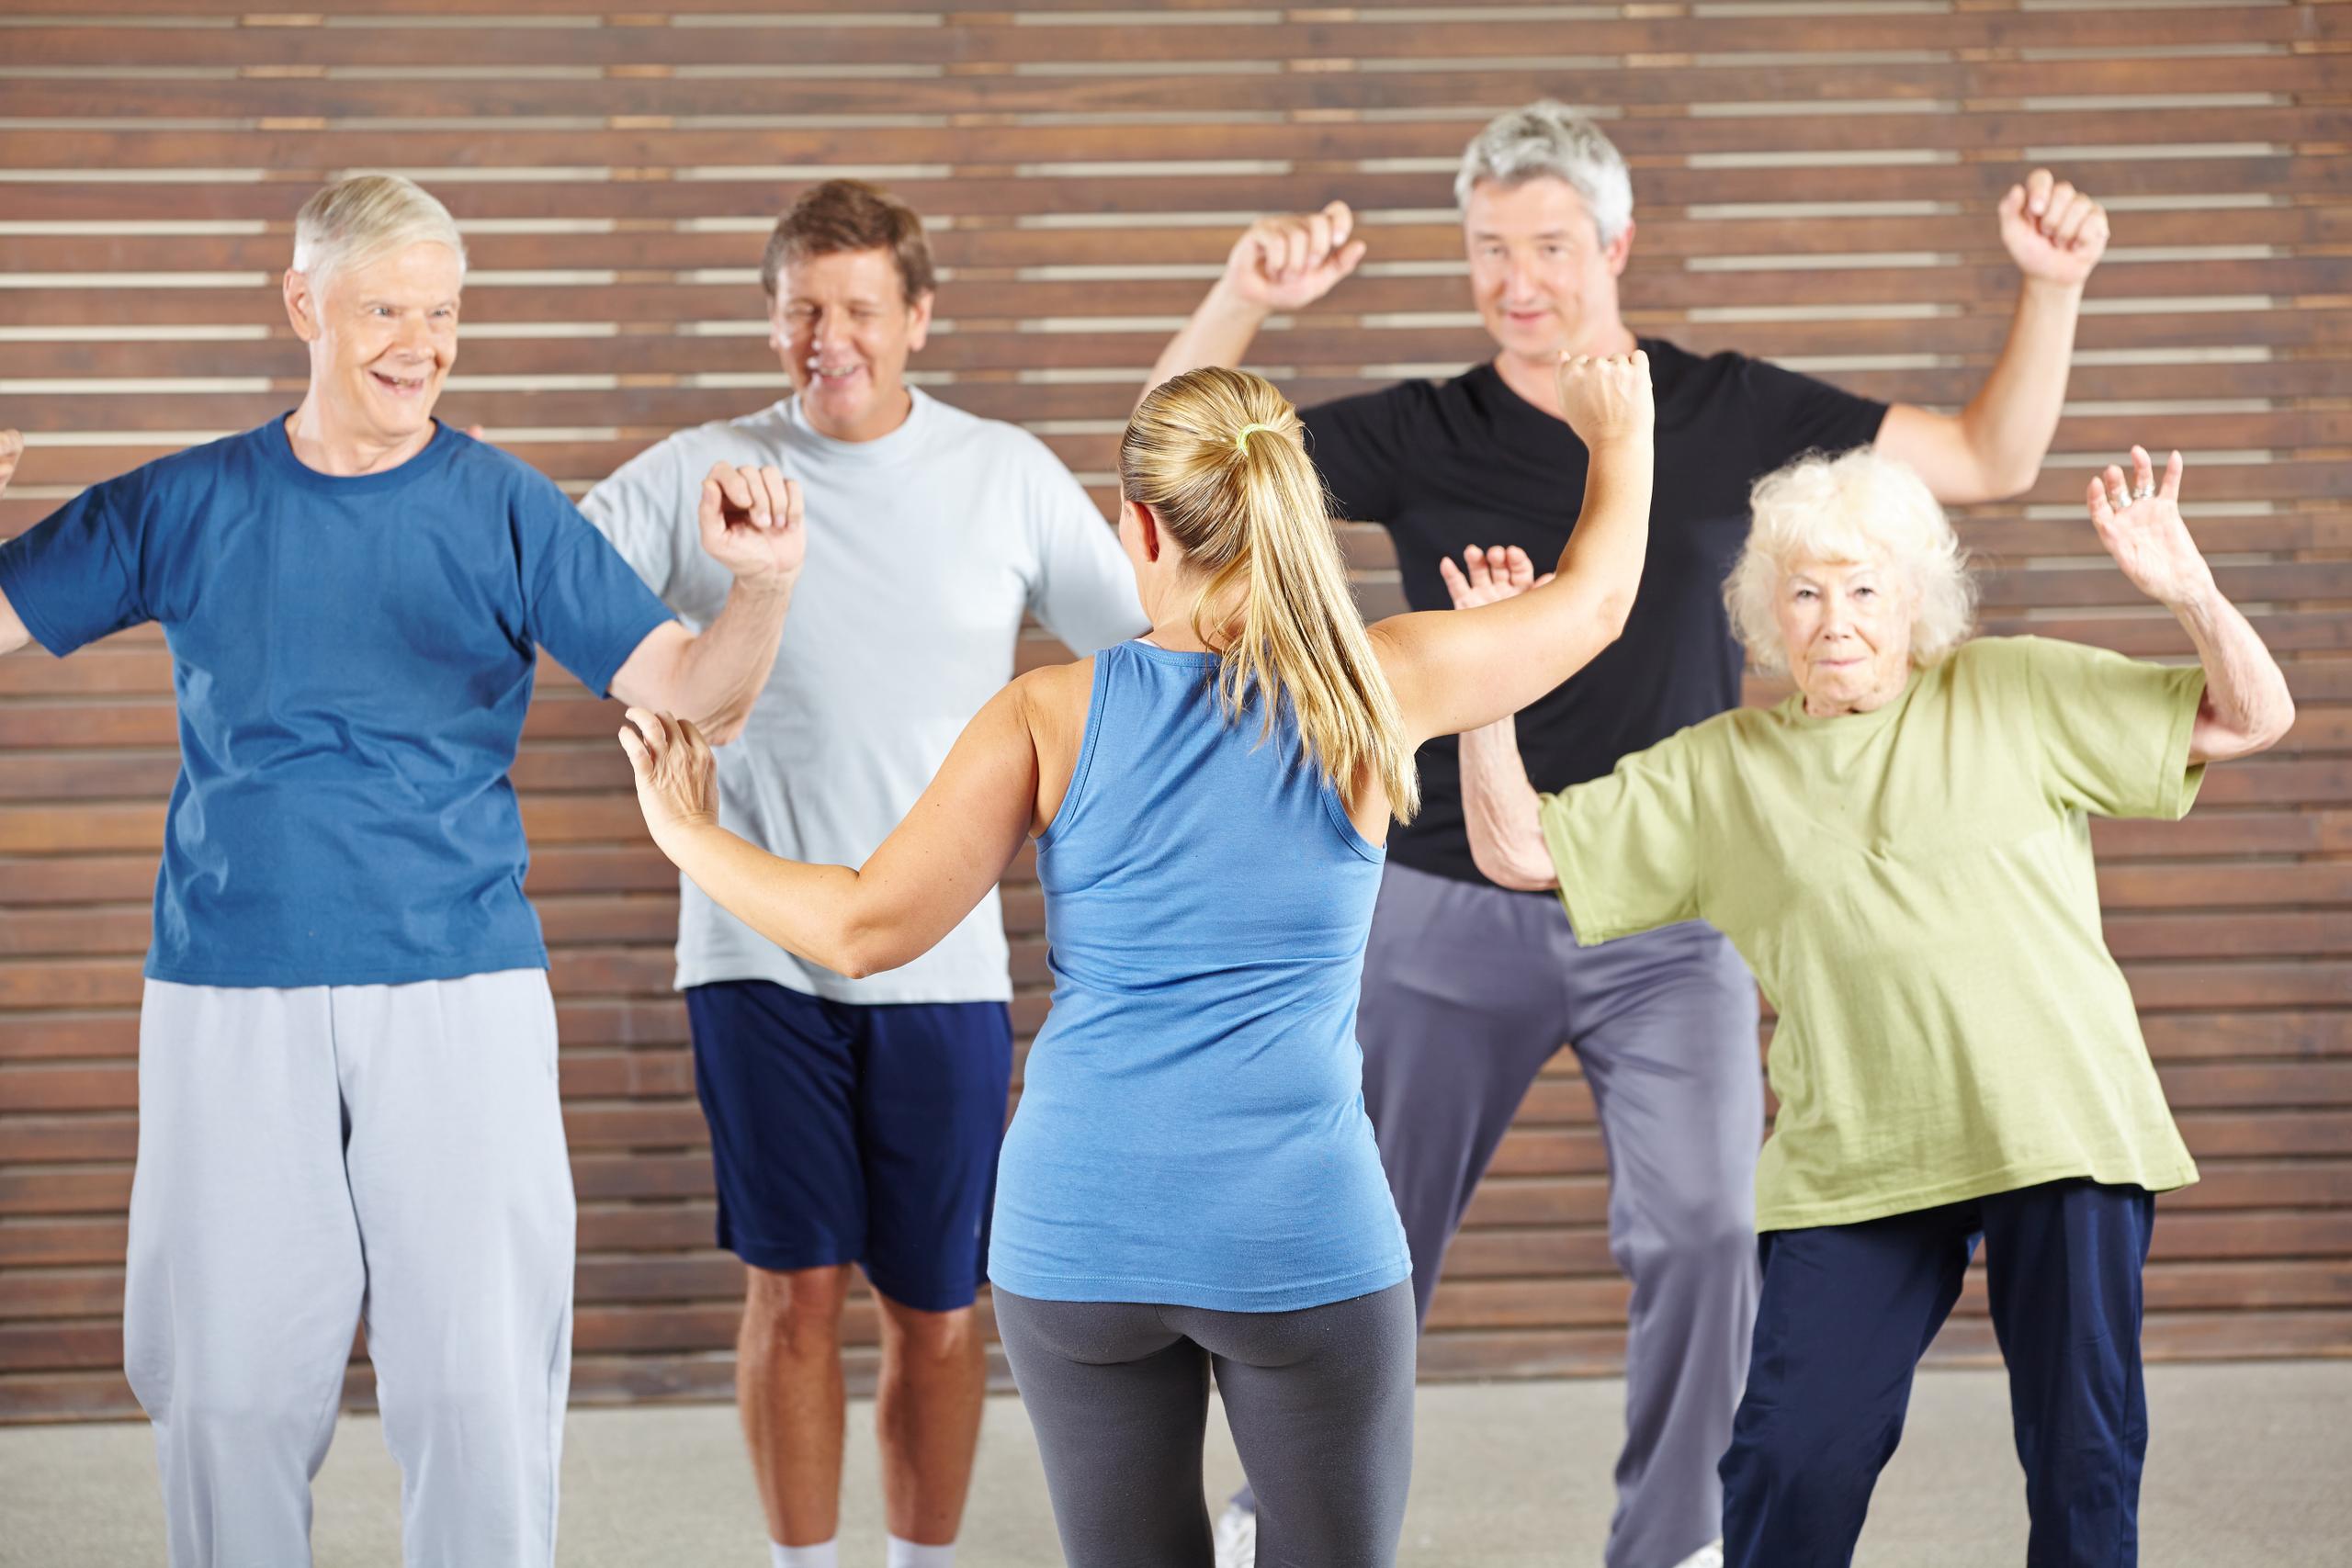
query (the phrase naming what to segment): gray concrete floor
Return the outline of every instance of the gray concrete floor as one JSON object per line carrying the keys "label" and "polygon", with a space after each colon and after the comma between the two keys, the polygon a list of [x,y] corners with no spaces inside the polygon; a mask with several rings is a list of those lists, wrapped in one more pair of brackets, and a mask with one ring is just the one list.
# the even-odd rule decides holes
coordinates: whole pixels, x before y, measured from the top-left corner
{"label": "gray concrete floor", "polygon": [[[2352,1361],[2155,1368],[2148,1379],[2154,1436],[2144,1478],[2143,1568],[2335,1568],[2352,1559]],[[1560,1568],[1598,1563],[1623,1386],[1612,1381],[1430,1386],[1420,1391],[1415,1487],[1400,1562],[1414,1568]],[[766,1562],[762,1526],[730,1408],[697,1406],[577,1410],[568,1424],[561,1560],[570,1568],[686,1564],[758,1568]],[[1881,1483],[1857,1562],[1866,1568],[1979,1568],[2022,1562],[2025,1521],[2000,1373],[1949,1371],[1921,1376],[1903,1447]],[[143,1425],[0,1429],[0,1564],[44,1568],[124,1568],[164,1562],[151,1445]],[[1028,1568],[1059,1562],[1035,1445],[1017,1400],[991,1400],[960,1561],[964,1568]],[[321,1568],[397,1563],[398,1479],[373,1419],[347,1416],[316,1489],[315,1550]],[[853,1404],[842,1544],[847,1568],[877,1566],[883,1559],[870,1403]],[[1212,1422],[1208,1471],[1217,1495],[1240,1473],[1220,1420]]]}

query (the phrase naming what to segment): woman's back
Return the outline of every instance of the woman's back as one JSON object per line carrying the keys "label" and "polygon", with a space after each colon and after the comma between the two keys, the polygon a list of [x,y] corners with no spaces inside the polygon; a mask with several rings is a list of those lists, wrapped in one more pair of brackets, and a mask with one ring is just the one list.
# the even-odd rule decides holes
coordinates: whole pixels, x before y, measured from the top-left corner
{"label": "woman's back", "polygon": [[1023,1098],[1001,1160],[989,1275],[1013,1292],[1044,1299],[1157,1302],[1238,1311],[1290,1310],[1362,1295],[1404,1279],[1409,1261],[1363,1105],[1354,1021],[1363,955],[1384,852],[1359,835],[1320,770],[1301,763],[1295,728],[1284,721],[1265,739],[1257,710],[1228,718],[1214,690],[1218,657],[1130,642],[1097,654],[1086,727],[1069,786],[1037,849],[1055,985],[1054,1010],[1027,1060]]}

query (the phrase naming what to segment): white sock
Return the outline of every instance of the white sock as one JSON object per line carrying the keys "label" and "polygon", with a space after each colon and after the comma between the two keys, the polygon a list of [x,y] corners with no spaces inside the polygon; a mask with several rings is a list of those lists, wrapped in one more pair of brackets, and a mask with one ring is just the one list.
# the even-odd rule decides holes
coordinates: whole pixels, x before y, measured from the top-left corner
{"label": "white sock", "polygon": [[887,1543],[887,1568],[954,1568],[955,1544],[922,1545],[890,1535]]}
{"label": "white sock", "polygon": [[838,1568],[837,1542],[832,1540],[820,1543],[798,1547],[791,1547],[771,1541],[771,1568]]}

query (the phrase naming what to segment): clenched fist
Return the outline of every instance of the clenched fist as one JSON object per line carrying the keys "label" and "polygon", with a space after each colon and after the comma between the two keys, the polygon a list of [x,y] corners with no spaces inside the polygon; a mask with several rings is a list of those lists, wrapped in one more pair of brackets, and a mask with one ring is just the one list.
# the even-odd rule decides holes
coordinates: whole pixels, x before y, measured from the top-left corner
{"label": "clenched fist", "polygon": [[2066,285],[2081,286],[2103,255],[2109,235],[2108,217],[2100,205],[2045,168],[2036,170],[2007,192],[1998,208],[2000,234],[2011,257],[2027,276]]}
{"label": "clenched fist", "polygon": [[1358,265],[1366,252],[1366,242],[1351,239],[1354,220],[1349,206],[1336,199],[1316,213],[1262,218],[1245,231],[1230,251],[1220,287],[1246,302],[1270,311],[1300,310],[1320,299]]}
{"label": "clenched fist", "polygon": [[714,465],[703,484],[697,521],[704,550],[742,583],[788,590],[805,562],[804,502],[799,485],[774,467],[738,467],[722,461]]}
{"label": "clenched fist", "polygon": [[1563,355],[1555,370],[1556,388],[1566,420],[1589,448],[1631,438],[1648,439],[1653,433],[1655,414],[1647,354],[1638,349],[1630,355]]}

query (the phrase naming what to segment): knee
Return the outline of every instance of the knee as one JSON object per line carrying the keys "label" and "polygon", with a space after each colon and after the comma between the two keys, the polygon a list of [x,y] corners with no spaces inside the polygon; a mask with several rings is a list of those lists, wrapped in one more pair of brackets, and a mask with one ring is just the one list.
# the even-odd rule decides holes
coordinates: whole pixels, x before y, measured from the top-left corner
{"label": "knee", "polygon": [[240,1456],[286,1453],[305,1450],[339,1405],[340,1372],[330,1389],[299,1386],[291,1380],[264,1376],[175,1378],[161,1387],[152,1383],[133,1388],[153,1419],[172,1433],[175,1443],[197,1450]]}
{"label": "knee", "polygon": [[1828,1418],[1826,1414],[1782,1410],[1768,1422],[1739,1421],[1719,1467],[1727,1509],[1799,1506],[1830,1511],[1857,1492],[1865,1497],[1877,1471],[1867,1450],[1874,1446],[1857,1424]]}
{"label": "knee", "polygon": [[967,1307],[945,1312],[919,1311],[885,1301],[881,1310],[885,1350],[897,1362],[918,1373],[924,1368],[961,1366],[972,1360],[981,1350],[981,1339],[975,1308]]}
{"label": "knee", "polygon": [[742,1331],[745,1350],[800,1359],[838,1356],[842,1342],[842,1319],[848,1287],[844,1270],[831,1269],[780,1273],[753,1268],[749,1271]]}
{"label": "knee", "polygon": [[1637,1280],[1648,1273],[1665,1273],[1745,1278],[1756,1268],[1757,1246],[1752,1194],[1745,1184],[1725,1183],[1714,1190],[1645,1204],[1619,1249],[1621,1262]]}

